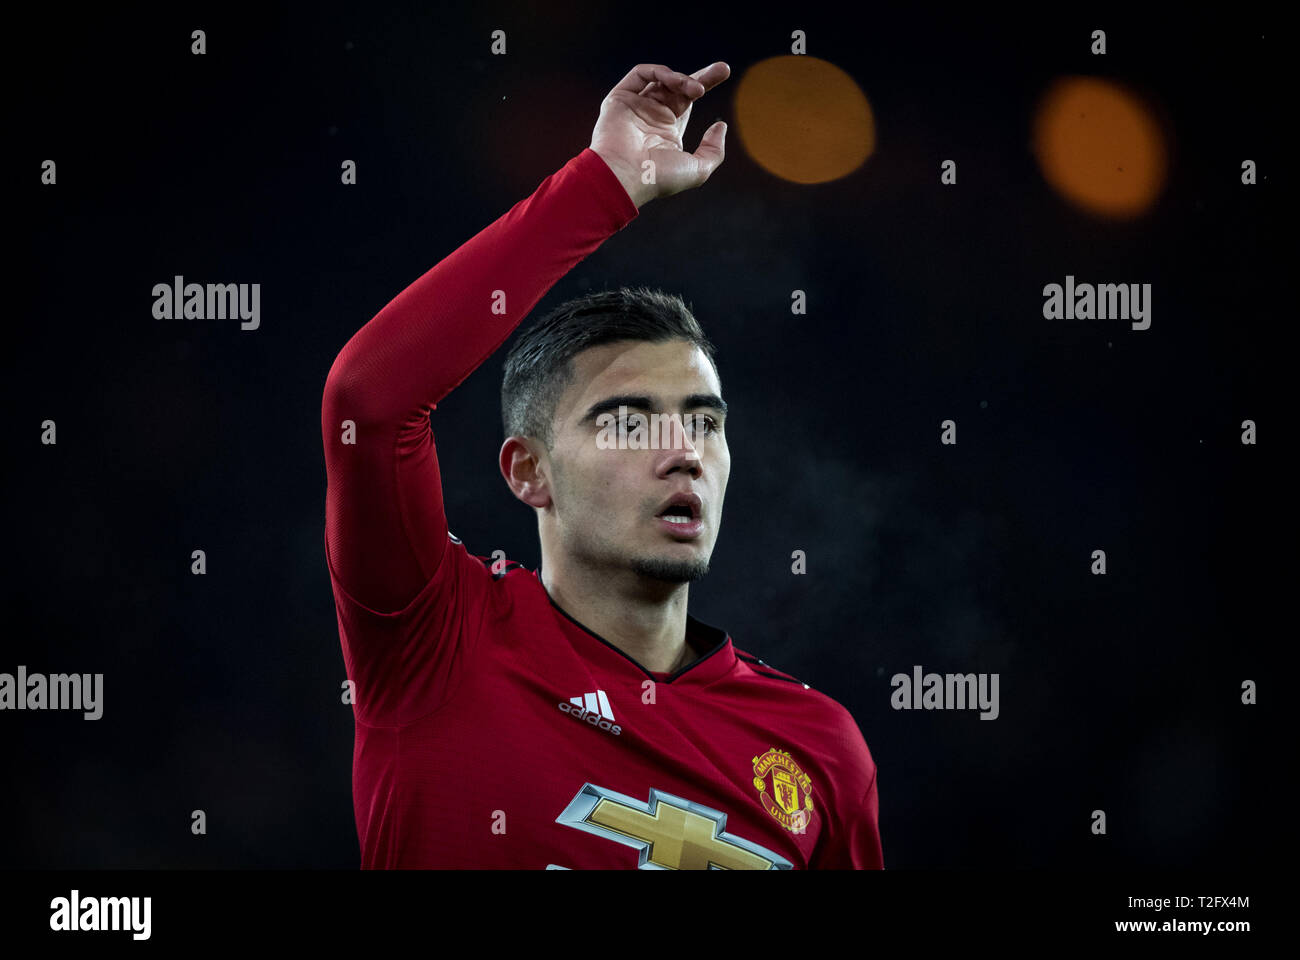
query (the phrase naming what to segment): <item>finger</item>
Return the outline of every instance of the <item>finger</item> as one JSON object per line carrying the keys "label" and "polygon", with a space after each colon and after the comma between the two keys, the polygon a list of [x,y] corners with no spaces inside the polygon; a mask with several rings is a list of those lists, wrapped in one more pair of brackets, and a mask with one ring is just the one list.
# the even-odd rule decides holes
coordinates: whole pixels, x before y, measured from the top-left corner
{"label": "finger", "polygon": [[718,61],[691,74],[692,77],[700,82],[706,92],[725,80],[729,77],[730,73],[729,65],[722,61]]}
{"label": "finger", "polygon": [[644,93],[651,84],[658,83],[668,89],[687,95],[699,96],[704,92],[699,80],[674,71],[661,64],[638,64],[615,86],[614,91],[623,91],[639,95]]}
{"label": "finger", "polygon": [[653,83],[647,87],[642,96],[661,104],[668,108],[676,119],[680,121],[684,111],[688,111],[693,102],[691,98],[658,83]]}
{"label": "finger", "polygon": [[699,162],[699,168],[703,178],[700,182],[707,180],[709,176],[725,159],[725,137],[727,126],[724,121],[719,120],[709,127],[702,138],[699,146],[693,155]]}
{"label": "finger", "polygon": [[[688,119],[690,107],[696,99],[729,77],[731,68],[724,62],[718,61],[691,74],[689,79],[696,80],[696,84],[681,82],[675,88],[660,82],[652,82],[639,94],[653,99],[671,109],[681,123]],[[679,81],[686,76],[678,74]]]}
{"label": "finger", "polygon": [[700,87],[692,94],[685,98],[668,99],[665,89],[656,84],[651,84],[649,95],[654,96],[655,90],[660,92],[662,96],[655,96],[658,101],[670,107],[678,117],[679,126],[683,129],[688,121],[691,108],[695,100],[728,78],[730,74],[730,67],[724,62],[718,61],[692,73],[692,78],[700,82]]}

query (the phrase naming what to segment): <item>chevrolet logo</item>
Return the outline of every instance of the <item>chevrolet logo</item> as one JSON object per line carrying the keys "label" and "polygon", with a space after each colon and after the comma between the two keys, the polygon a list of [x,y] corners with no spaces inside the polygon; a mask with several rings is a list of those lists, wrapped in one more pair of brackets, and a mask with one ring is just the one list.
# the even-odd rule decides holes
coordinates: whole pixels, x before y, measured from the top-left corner
{"label": "chevrolet logo", "polygon": [[558,818],[556,822],[629,846],[638,851],[638,869],[793,869],[791,862],[758,844],[725,831],[727,815],[719,811],[652,788],[647,802],[586,782]]}

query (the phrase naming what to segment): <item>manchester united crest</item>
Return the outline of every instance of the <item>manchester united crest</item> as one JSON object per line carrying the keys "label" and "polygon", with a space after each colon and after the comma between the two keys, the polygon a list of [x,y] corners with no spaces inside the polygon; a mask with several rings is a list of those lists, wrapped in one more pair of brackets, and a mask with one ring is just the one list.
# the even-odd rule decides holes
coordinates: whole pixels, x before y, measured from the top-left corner
{"label": "manchester united crest", "polygon": [[753,757],[754,785],[767,812],[791,832],[803,832],[809,825],[814,808],[811,781],[789,753],[773,747],[762,755]]}

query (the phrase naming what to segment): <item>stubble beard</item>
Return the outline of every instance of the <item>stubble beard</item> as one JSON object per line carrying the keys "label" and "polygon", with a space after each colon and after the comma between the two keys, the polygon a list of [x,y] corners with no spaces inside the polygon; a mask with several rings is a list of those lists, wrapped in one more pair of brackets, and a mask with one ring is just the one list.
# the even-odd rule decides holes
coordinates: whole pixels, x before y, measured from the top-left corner
{"label": "stubble beard", "polygon": [[636,556],[631,560],[630,567],[638,575],[647,578],[670,583],[686,583],[702,579],[709,572],[709,563],[707,559],[697,558],[686,560],[669,559],[661,557]]}

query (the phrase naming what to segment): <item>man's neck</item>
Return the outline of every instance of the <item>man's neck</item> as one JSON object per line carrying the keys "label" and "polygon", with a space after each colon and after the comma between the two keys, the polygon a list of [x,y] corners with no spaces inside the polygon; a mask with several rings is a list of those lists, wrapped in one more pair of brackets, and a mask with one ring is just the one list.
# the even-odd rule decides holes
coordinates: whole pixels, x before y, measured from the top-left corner
{"label": "man's neck", "polygon": [[544,565],[539,573],[548,594],[567,614],[635,660],[649,671],[671,673],[696,660],[699,655],[685,639],[689,584],[669,584],[648,580],[629,571],[623,571],[611,580],[610,574]]}

